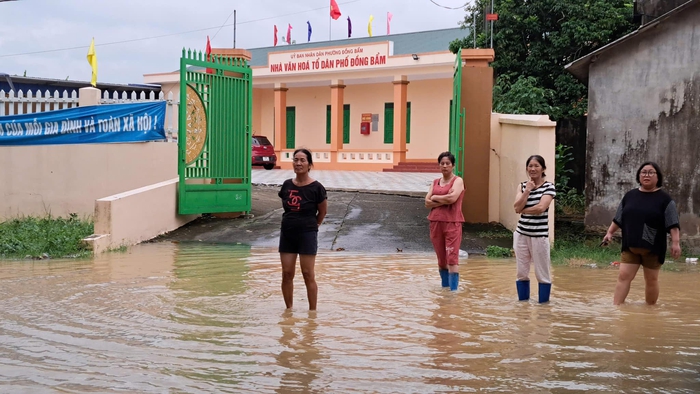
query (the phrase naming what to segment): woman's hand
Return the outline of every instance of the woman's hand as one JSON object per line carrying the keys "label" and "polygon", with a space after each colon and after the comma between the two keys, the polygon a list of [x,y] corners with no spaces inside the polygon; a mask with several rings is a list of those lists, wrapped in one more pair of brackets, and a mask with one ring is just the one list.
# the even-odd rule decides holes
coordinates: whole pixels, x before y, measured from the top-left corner
{"label": "woman's hand", "polygon": [[607,246],[611,241],[612,243],[613,234],[609,232],[607,232],[603,239],[601,245],[603,246]]}
{"label": "woman's hand", "polygon": [[680,257],[681,253],[681,248],[679,242],[672,242],[671,251],[671,257],[672,255],[673,259],[677,259]]}
{"label": "woman's hand", "polygon": [[531,180],[529,180],[526,184],[526,188],[525,186],[526,191],[530,192],[536,188],[536,184]]}

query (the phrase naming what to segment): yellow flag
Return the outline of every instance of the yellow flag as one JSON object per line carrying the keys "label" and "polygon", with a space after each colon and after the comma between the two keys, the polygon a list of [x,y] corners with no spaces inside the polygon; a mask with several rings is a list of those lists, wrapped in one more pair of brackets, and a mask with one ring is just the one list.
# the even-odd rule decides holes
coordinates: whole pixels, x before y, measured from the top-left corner
{"label": "yellow flag", "polygon": [[372,23],[374,18],[373,15],[370,15],[368,26],[368,31],[369,37],[372,37]]}
{"label": "yellow flag", "polygon": [[98,67],[97,61],[97,57],[95,51],[94,37],[91,42],[87,56],[88,63],[91,65],[92,70],[91,85],[96,87]]}

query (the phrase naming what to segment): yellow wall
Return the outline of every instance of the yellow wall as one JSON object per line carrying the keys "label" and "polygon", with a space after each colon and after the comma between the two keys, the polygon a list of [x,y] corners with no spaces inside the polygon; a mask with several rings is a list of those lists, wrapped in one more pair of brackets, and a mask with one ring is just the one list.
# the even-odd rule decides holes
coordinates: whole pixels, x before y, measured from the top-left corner
{"label": "yellow wall", "polygon": [[[350,85],[346,86],[344,94],[344,98],[345,104],[350,104],[351,119],[350,124],[350,143],[342,145],[344,149],[392,150],[393,144],[384,144],[384,105],[388,102],[393,102],[393,85],[389,82],[385,83]],[[378,131],[370,131],[370,135],[360,135],[360,128],[362,113],[379,114]]]}
{"label": "yellow wall", "polygon": [[[408,99],[411,103],[411,143],[407,144],[409,160],[433,161],[439,153],[448,149],[449,103],[452,96],[452,81],[448,79],[413,81],[408,86]],[[344,90],[344,103],[350,105],[350,143],[342,145],[344,150],[392,150],[393,144],[384,144],[384,105],[394,101],[394,85],[390,82],[371,84],[355,84],[347,85]],[[331,90],[329,86],[290,88],[287,92],[287,106],[294,106],[296,110],[296,147],[305,147],[315,150],[329,149],[330,145],[326,143],[326,106],[331,104]],[[274,93],[272,88],[255,88],[253,94],[253,133],[266,135],[276,145],[274,138]],[[360,135],[360,125],[363,113],[379,114],[378,131],[371,131],[369,135]]]}
{"label": "yellow wall", "polygon": [[411,104],[411,141],[407,146],[407,160],[419,160],[435,161],[440,153],[449,149],[449,103],[452,97],[452,79],[439,79],[437,80],[428,80],[412,81],[408,86],[408,100]]}
{"label": "yellow wall", "polygon": [[304,147],[314,150],[322,149],[326,147],[326,106],[331,103],[331,94],[329,86],[317,87],[290,88],[287,92],[287,107],[295,107],[296,116],[295,139],[295,148],[300,147]]}

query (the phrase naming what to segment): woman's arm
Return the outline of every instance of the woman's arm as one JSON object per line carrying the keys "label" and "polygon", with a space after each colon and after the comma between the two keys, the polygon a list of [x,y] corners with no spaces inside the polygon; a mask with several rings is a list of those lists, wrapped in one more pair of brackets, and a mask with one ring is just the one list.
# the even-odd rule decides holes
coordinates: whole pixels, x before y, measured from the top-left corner
{"label": "woman's arm", "polygon": [[318,227],[322,224],[327,212],[327,199],[325,199],[320,203],[319,203],[317,207],[317,211],[318,211],[316,216],[317,222]]}
{"label": "woman's arm", "polygon": [[519,212],[523,214],[534,215],[539,215],[543,213],[547,210],[553,199],[552,195],[543,195],[540,200],[540,201],[537,205],[523,209]]}
{"label": "woman's arm", "polygon": [[433,184],[435,183],[431,183],[431,185],[429,189],[429,191],[425,198],[425,207],[429,209],[430,209],[443,205],[443,204],[436,202],[435,202],[431,200],[433,196],[432,192],[433,190]]}
{"label": "woman's arm", "polygon": [[523,191],[521,186],[519,184],[514,205],[515,212],[519,214],[521,213],[527,202],[528,197],[531,190],[530,190],[526,187],[525,191]]}
{"label": "woman's arm", "polygon": [[679,258],[681,254],[680,239],[680,229],[677,227],[673,227],[670,231],[672,241],[671,252],[671,256],[675,259]]}
{"label": "woman's arm", "polygon": [[454,182],[452,187],[448,194],[436,196],[431,196],[431,201],[441,203],[445,205],[450,205],[456,202],[464,189],[464,184],[462,178],[458,177]]}

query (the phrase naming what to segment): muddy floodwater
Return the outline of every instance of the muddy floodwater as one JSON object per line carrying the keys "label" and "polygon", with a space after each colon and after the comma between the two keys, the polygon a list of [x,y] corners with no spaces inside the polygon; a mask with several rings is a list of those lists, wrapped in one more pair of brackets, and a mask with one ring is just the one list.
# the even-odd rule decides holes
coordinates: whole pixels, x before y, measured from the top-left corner
{"label": "muddy floodwater", "polygon": [[[180,393],[190,392],[321,393],[413,393],[493,391],[526,393],[535,392],[700,392],[700,272],[662,272],[659,306],[644,306],[643,278],[635,279],[626,306],[611,306],[617,270],[555,267],[551,303],[517,302],[514,261],[473,258],[464,261],[459,292],[443,291],[432,254],[359,255],[347,252],[326,252],[318,255],[319,311],[309,313],[300,271],[295,280],[295,308],[286,313],[280,289],[281,269],[274,249],[253,249],[241,245],[159,244],[142,245],[84,260],[0,261],[0,393],[81,392]],[[537,289],[533,280],[532,293],[536,301]]]}

